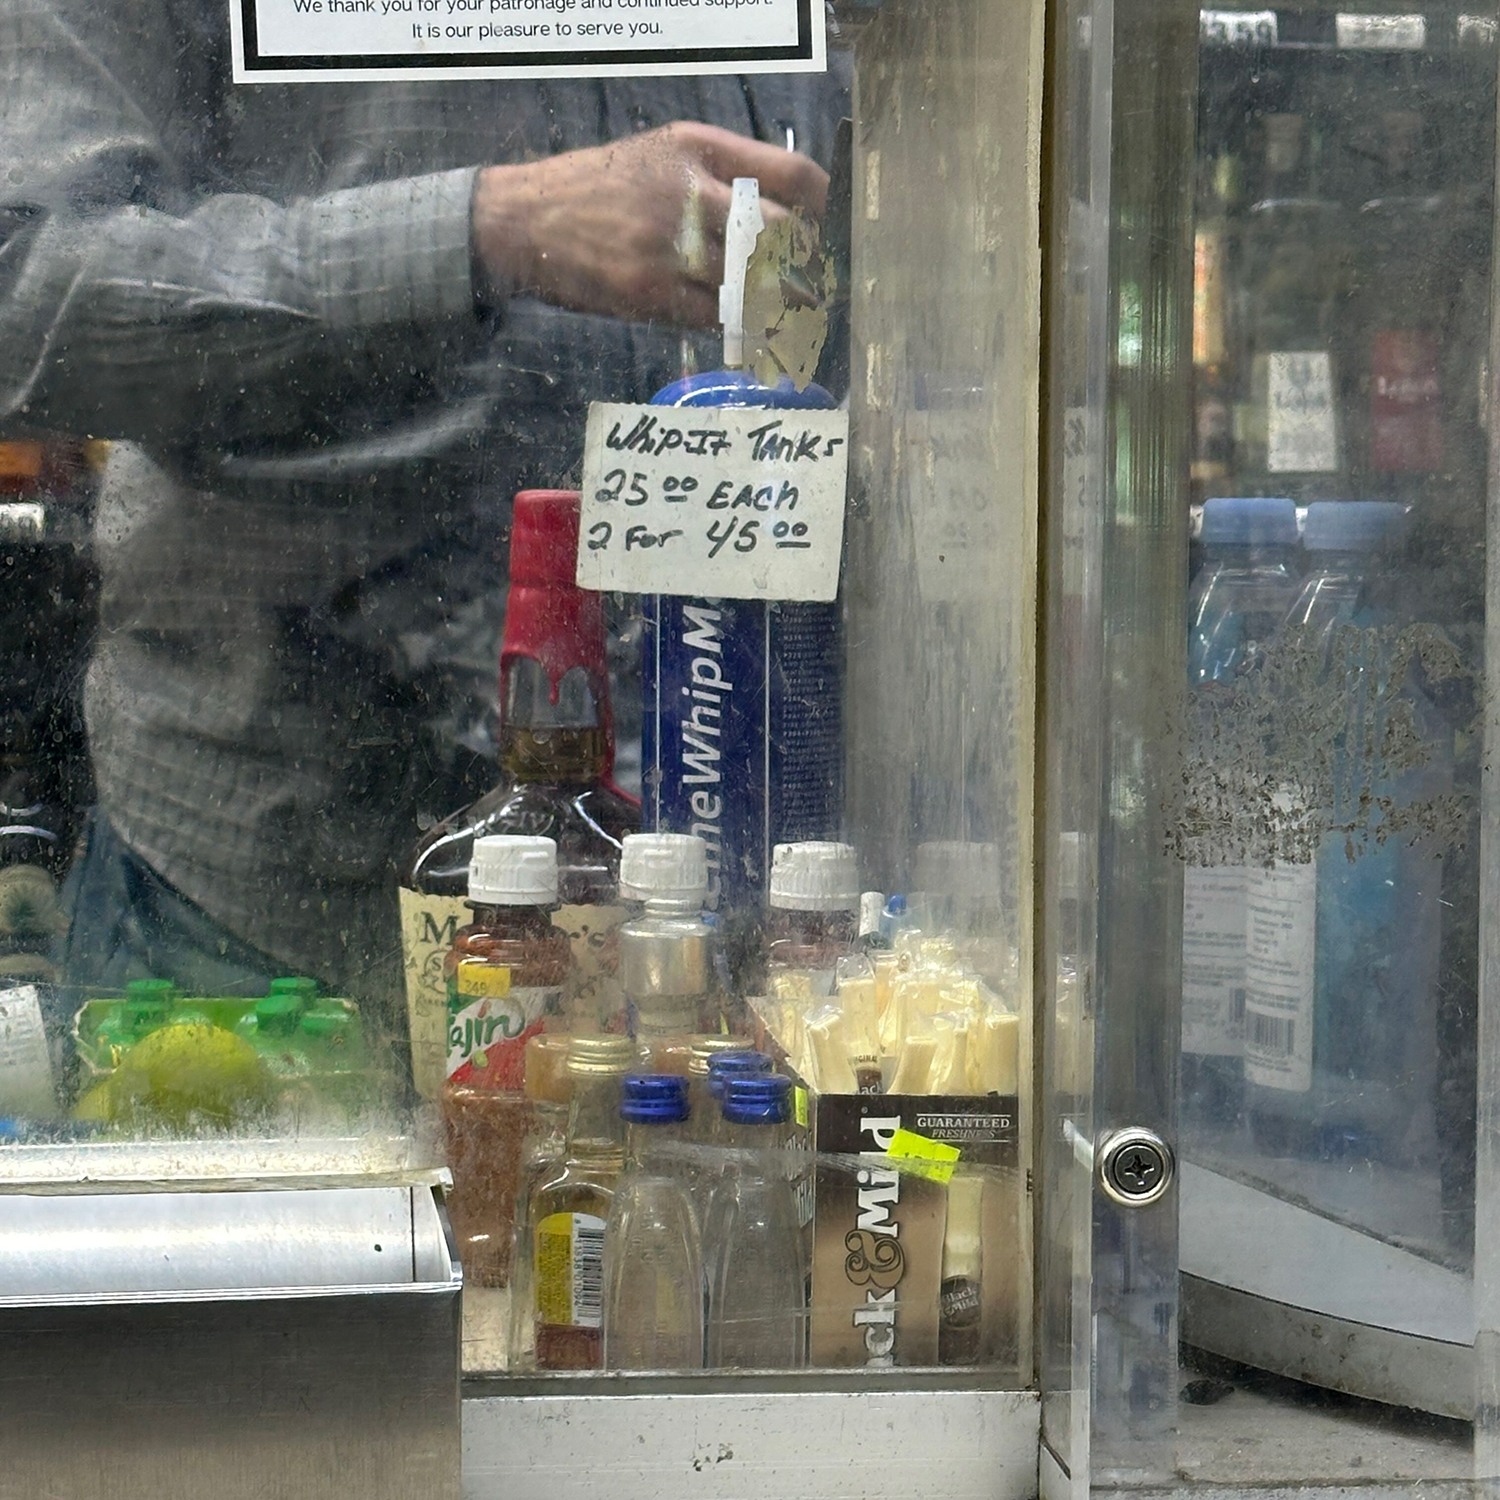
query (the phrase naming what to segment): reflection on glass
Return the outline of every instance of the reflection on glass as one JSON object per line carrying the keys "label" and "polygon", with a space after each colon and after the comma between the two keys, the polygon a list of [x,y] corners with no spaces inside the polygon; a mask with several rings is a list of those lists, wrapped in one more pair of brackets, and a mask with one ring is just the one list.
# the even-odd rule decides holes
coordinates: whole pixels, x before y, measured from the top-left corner
{"label": "reflection on glass", "polygon": [[[1278,1277],[1273,1299],[1335,1315],[1360,1278],[1333,1248],[1352,1229],[1394,1269],[1384,1300],[1399,1303],[1431,1275],[1444,1295],[1399,1325],[1417,1339],[1455,1336],[1438,1305],[1467,1307],[1474,1224],[1479,781],[1484,622],[1486,421],[1483,409],[1494,168],[1494,28],[1419,17],[1330,17],[1311,8],[1278,14],[1279,33],[1243,48],[1204,38],[1200,87],[1194,324],[1197,531],[1189,660],[1207,660],[1202,604],[1223,593],[1225,515],[1277,506],[1278,536],[1243,544],[1243,574],[1266,581],[1264,607],[1242,631],[1254,648],[1191,681],[1179,850],[1187,862],[1184,920],[1183,1145],[1191,1163],[1211,1169],[1184,1181],[1184,1221],[1242,1201],[1241,1184],[1287,1205],[1288,1244],[1254,1246],[1210,1275],[1230,1287]],[[1288,1335],[1264,1341],[1256,1360],[1337,1382]],[[1399,1398],[1445,1412],[1470,1410],[1466,1390],[1416,1390]],[[1222,1353],[1236,1340],[1222,1317],[1186,1331]],[[1380,1322],[1367,1307],[1346,1313],[1354,1323]]]}

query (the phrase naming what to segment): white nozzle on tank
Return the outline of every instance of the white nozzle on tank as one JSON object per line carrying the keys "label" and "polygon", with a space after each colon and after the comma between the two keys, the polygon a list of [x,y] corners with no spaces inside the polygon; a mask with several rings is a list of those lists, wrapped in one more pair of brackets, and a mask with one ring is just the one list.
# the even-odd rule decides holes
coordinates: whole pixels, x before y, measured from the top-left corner
{"label": "white nozzle on tank", "polygon": [[725,368],[738,369],[744,364],[744,300],[747,263],[765,222],[760,203],[758,179],[751,177],[737,177],[733,180],[732,197],[725,228],[724,279],[720,288],[719,319],[723,328],[723,355]]}

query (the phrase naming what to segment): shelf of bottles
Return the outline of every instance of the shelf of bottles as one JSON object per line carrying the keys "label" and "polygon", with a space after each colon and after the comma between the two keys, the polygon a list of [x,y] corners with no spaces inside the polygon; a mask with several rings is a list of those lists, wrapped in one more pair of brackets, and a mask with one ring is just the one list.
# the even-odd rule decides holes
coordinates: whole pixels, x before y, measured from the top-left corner
{"label": "shelf of bottles", "polygon": [[1493,14],[1366,15],[1310,6],[1269,12],[1203,12],[1193,307],[1194,507],[1184,808],[1183,1121],[1188,1158],[1460,1271],[1472,1256],[1478,896],[1477,852],[1496,56]]}
{"label": "shelf of bottles", "polygon": [[[648,704],[648,735],[684,746],[679,814],[621,786],[605,598],[575,585],[581,497],[574,491],[528,491],[515,498],[499,676],[498,785],[419,835],[389,905],[399,915],[410,1067],[367,998],[331,993],[307,975],[268,976],[261,990],[214,986],[211,972],[157,973],[109,991],[68,986],[50,968],[63,927],[51,905],[29,969],[0,986],[0,1084],[14,1114],[0,1125],[0,1170],[11,1183],[106,1176],[247,1176],[283,1172],[340,1179],[373,1171],[449,1171],[447,1205],[465,1276],[465,1366],[475,1372],[970,1368],[1013,1387],[1029,1384],[1031,1285],[1027,993],[1015,951],[999,942],[1000,856],[995,844],[931,842],[916,847],[908,889],[898,894],[862,889],[858,850],[840,840],[839,653],[804,636],[834,618],[827,605],[744,606],[714,634],[710,601],[676,601],[685,685]],[[66,847],[26,808],[36,828],[0,830],[23,853],[0,871],[45,874],[50,900]],[[722,706],[732,676],[742,686],[764,650],[775,668],[760,686],[774,736]],[[717,761],[774,752],[777,797],[756,798],[773,772],[733,778]],[[776,702],[790,672],[802,672],[801,708]]]}
{"label": "shelf of bottles", "polygon": [[[860,889],[858,851],[834,838],[832,788],[762,813],[756,833],[723,812],[735,793],[709,770],[738,732],[718,706],[732,643],[707,634],[708,602],[680,601],[680,615],[699,635],[684,661],[690,689],[648,706],[657,743],[686,723],[702,742],[686,781],[688,826],[641,832],[642,808],[616,786],[601,599],[574,586],[579,499],[561,491],[517,497],[501,673],[503,784],[426,835],[406,873],[402,899],[415,1082],[440,1108],[453,1184],[449,1207],[467,1277],[465,1355],[469,1369],[541,1372],[980,1367],[1023,1385],[1029,1364],[1030,1248],[1021,1100],[1026,1042],[1017,962],[994,948],[997,850],[980,844],[931,844],[919,849],[914,890],[899,897]],[[829,773],[816,757],[785,764],[782,791]],[[731,630],[762,627],[748,608]]]}

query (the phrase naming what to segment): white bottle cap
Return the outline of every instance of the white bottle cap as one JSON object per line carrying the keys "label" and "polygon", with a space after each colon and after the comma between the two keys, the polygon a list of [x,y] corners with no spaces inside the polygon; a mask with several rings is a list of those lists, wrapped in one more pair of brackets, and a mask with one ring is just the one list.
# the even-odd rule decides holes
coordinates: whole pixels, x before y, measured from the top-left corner
{"label": "white bottle cap", "polygon": [[549,837],[512,835],[492,835],[476,839],[472,849],[468,881],[469,900],[475,904],[551,906],[556,904],[558,893],[557,843]]}
{"label": "white bottle cap", "polygon": [[620,893],[626,899],[646,901],[655,899],[704,904],[708,889],[707,844],[696,835],[665,833],[628,834],[623,840],[620,870]]}
{"label": "white bottle cap", "polygon": [[770,876],[769,905],[782,909],[816,911],[858,911],[860,903],[856,851],[846,844],[821,840],[775,845]]}
{"label": "white bottle cap", "polygon": [[858,933],[860,937],[879,933],[886,902],[885,894],[876,890],[861,893],[859,910],[860,912]]}

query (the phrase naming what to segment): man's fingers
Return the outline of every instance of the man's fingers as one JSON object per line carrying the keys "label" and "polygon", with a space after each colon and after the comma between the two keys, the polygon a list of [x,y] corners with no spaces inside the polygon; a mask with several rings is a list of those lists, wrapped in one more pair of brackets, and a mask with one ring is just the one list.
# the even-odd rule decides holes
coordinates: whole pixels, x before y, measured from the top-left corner
{"label": "man's fingers", "polygon": [[727,183],[737,176],[758,177],[762,194],[786,206],[800,208],[820,216],[826,205],[828,177],[821,167],[805,156],[716,127],[691,122],[675,127],[679,141],[713,176]]}

